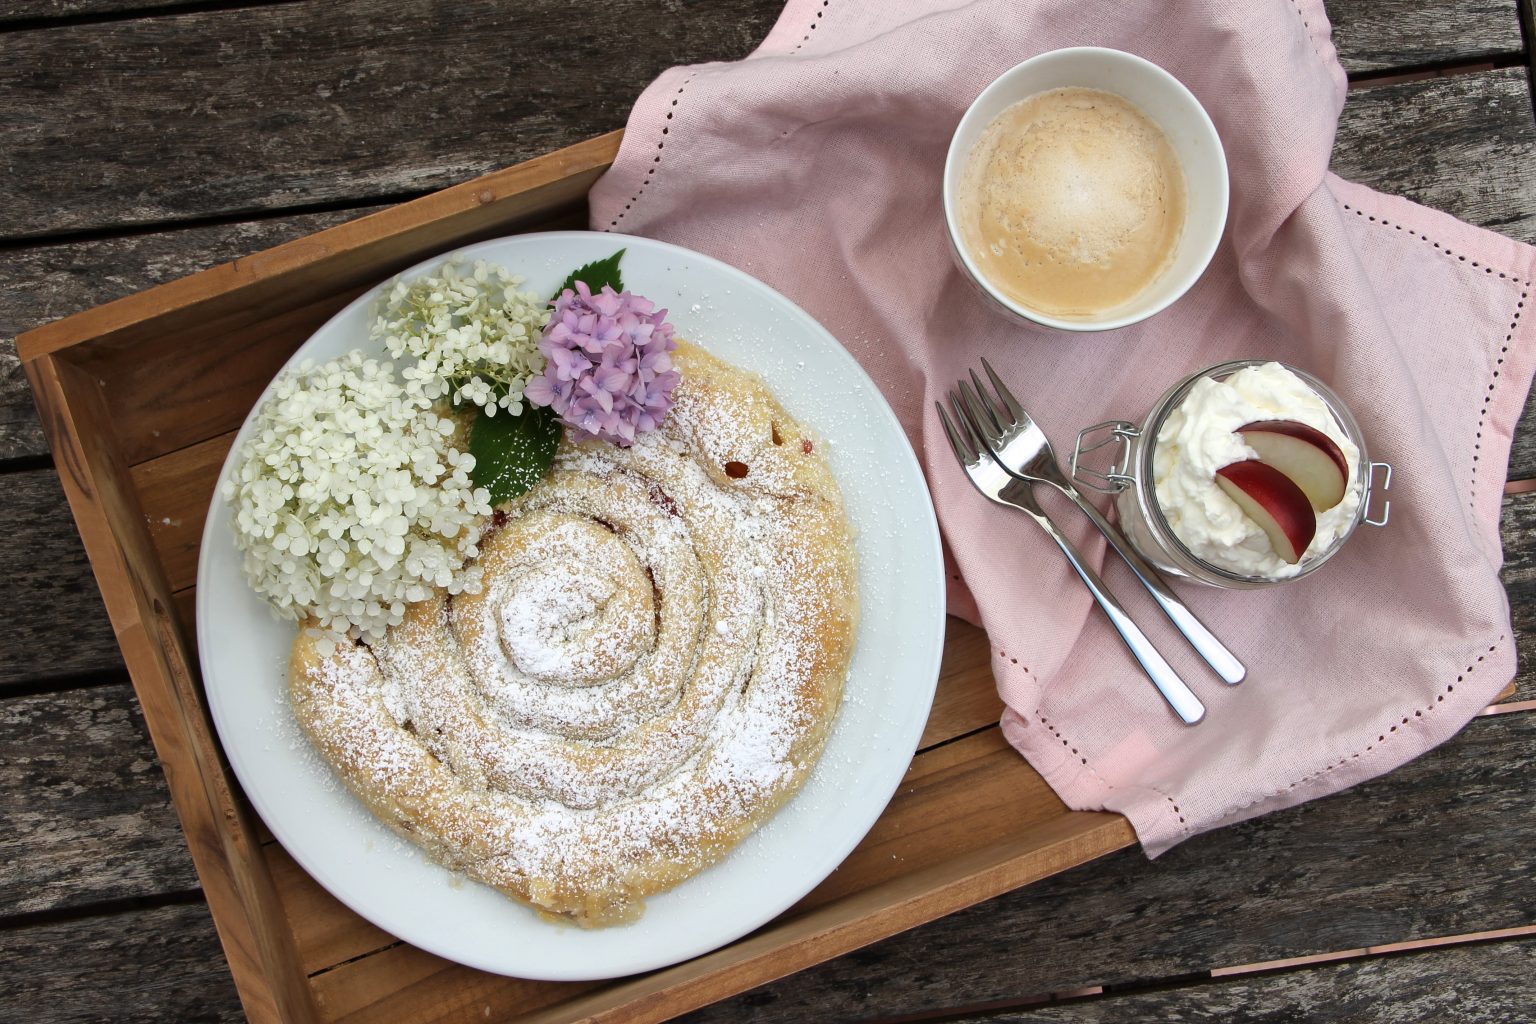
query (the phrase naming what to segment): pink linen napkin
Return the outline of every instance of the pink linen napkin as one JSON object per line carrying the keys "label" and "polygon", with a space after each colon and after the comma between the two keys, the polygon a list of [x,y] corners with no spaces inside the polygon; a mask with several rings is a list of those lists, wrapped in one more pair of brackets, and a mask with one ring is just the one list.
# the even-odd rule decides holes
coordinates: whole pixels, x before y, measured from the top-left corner
{"label": "pink linen napkin", "polygon": [[[1503,587],[1498,520],[1510,440],[1533,374],[1530,303],[1536,250],[1408,202],[1339,180],[1327,168],[1346,82],[1318,1],[1141,0],[791,0],[763,45],[745,61],[668,70],[638,100],[617,162],[590,192],[593,228],[658,237],[720,257],[778,288],[820,320],[870,372],[898,414],[923,463],[951,557],[951,610],[987,629],[1009,739],[1071,807],[1124,812],[1152,857],[1193,834],[1337,791],[1392,769],[1453,735],[1511,679],[1516,654]],[[932,403],[981,355],[992,361],[1063,454],[1081,426],[1110,418],[1141,419],[1159,392],[1189,371],[1235,357],[1281,358],[1333,384],[1359,418],[1372,456],[1395,465],[1390,526],[1360,529],[1334,562],[1310,578],[1266,591],[1228,592],[1182,584],[1185,599],[1250,667],[1248,682],[1230,690],[1200,664],[1115,558],[1106,578],[1209,708],[1203,725],[1178,724],[1045,535],[1020,515],[980,499],[954,463]],[[1172,71],[1205,105],[1225,142],[1233,186],[1229,228],[1213,264],[1188,296],[1148,322],[1109,334],[1074,336],[1010,325],[981,304],[947,257],[939,184],[948,140],[965,107],[994,76],[1028,56],[1070,45],[1106,45],[1139,54]],[[1097,565],[1105,546],[1075,509],[1046,497],[1048,509]]]}

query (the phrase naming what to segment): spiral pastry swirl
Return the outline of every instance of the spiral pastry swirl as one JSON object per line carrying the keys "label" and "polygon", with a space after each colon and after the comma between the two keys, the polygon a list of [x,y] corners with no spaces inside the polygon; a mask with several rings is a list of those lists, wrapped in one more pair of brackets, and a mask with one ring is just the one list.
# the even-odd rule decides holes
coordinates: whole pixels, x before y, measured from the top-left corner
{"label": "spiral pastry swirl", "polygon": [[318,751],[376,816],[441,862],[546,912],[594,927],[634,918],[647,896],[670,888],[714,862],[770,816],[803,783],[823,749],[852,656],[858,602],[852,542],[838,487],[814,443],[757,379],[681,342],[674,358],[683,375],[664,426],[625,449],[600,442],[562,445],[549,479],[499,510],[480,545],[484,581],[479,594],[437,595],[414,606],[383,641],[325,653],[302,630],[291,655],[290,690],[297,718]]}

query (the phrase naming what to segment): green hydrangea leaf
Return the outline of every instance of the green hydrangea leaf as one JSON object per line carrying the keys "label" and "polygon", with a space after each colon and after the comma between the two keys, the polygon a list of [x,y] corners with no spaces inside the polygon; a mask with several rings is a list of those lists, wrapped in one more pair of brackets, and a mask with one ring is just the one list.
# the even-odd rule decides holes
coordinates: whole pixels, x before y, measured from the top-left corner
{"label": "green hydrangea leaf", "polygon": [[577,281],[583,281],[593,293],[599,292],[604,285],[609,285],[617,292],[622,292],[623,286],[618,263],[626,250],[621,249],[608,258],[590,263],[576,270],[564,281],[551,298],[552,302],[567,289],[572,289]]}
{"label": "green hydrangea leaf", "polygon": [[471,426],[468,449],[476,461],[471,474],[473,483],[490,491],[491,505],[498,505],[527,491],[544,478],[552,463],[563,428],[552,409],[525,405],[520,415],[510,415],[504,410],[491,417],[478,410]]}
{"label": "green hydrangea leaf", "polygon": [[[509,415],[504,411],[489,417],[481,410],[476,411],[471,425],[468,449],[476,460],[471,476],[474,485],[489,490],[491,505],[498,505],[528,491],[547,474],[562,434],[562,427],[554,410],[525,404],[521,415]],[[608,258],[591,262],[570,274],[555,293],[555,298],[581,280],[594,292],[609,284],[616,291],[624,290],[619,265],[625,250],[621,249]],[[499,394],[503,384],[492,388]],[[463,382],[453,381],[455,388]]]}

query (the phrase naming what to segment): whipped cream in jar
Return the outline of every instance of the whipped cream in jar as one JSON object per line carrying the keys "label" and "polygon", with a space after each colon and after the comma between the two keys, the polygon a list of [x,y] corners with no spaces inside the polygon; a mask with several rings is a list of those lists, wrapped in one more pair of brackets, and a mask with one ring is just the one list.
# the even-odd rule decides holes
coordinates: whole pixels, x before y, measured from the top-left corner
{"label": "whipped cream in jar", "polygon": [[[1115,495],[1122,530],[1131,544],[1160,572],[1226,588],[1258,588],[1309,575],[1335,555],[1359,524],[1386,525],[1391,466],[1369,460],[1358,425],[1340,398],[1321,381],[1302,370],[1273,361],[1240,360],[1209,367],[1180,380],[1157,401],[1141,426],[1118,420],[1084,429],[1072,457],[1072,473],[1079,483]],[[1110,470],[1097,471],[1083,464],[1092,452],[1118,444],[1118,457]]]}

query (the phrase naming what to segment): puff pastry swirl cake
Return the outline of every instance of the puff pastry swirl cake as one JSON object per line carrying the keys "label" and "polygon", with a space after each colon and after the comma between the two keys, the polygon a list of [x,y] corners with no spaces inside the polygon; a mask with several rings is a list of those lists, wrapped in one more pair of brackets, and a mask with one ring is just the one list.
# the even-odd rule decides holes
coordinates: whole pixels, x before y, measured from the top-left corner
{"label": "puff pastry swirl cake", "polygon": [[716,861],[770,816],[801,786],[818,758],[837,710],[854,645],[858,595],[852,541],[839,490],[817,446],[757,379],[681,341],[673,357],[682,374],[668,419],[630,447],[563,441],[549,478],[499,511],[480,546],[484,579],[480,594],[435,597],[414,606],[382,642],[326,653],[302,630],[291,653],[290,692],[297,719],[315,747],[375,816],[439,861],[540,910],[591,927],[638,916],[645,897],[669,889]]}

